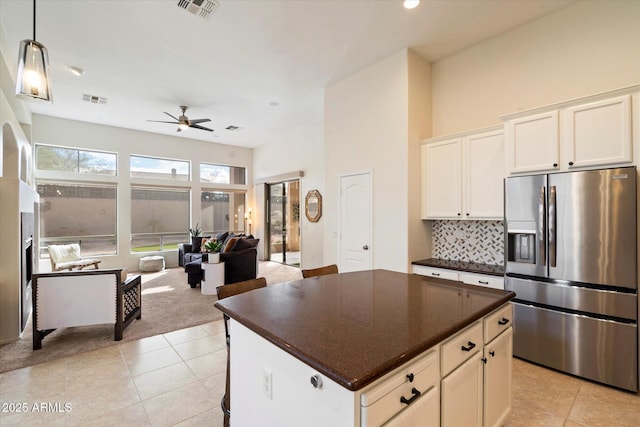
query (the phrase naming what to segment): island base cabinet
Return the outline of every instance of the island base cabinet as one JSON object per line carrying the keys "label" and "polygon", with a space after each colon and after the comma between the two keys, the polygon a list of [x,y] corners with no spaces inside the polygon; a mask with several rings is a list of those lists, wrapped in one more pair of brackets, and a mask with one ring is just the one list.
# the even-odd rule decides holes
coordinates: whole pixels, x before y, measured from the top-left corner
{"label": "island base cabinet", "polygon": [[484,426],[488,427],[501,426],[511,409],[512,371],[512,328],[509,328],[484,347],[484,360],[486,360],[484,367]]}
{"label": "island base cabinet", "polygon": [[475,426],[482,427],[483,419],[483,369],[482,354],[478,352],[441,381],[441,423],[442,427],[458,427],[460,426],[471,427]]}
{"label": "island base cabinet", "polygon": [[[355,393],[341,386],[304,363],[266,340],[231,318],[230,328],[231,344],[230,398],[231,406],[230,424],[237,427],[248,426],[306,427],[347,426],[352,427],[359,424]],[[323,384],[317,388],[312,385],[310,378],[318,374]]]}

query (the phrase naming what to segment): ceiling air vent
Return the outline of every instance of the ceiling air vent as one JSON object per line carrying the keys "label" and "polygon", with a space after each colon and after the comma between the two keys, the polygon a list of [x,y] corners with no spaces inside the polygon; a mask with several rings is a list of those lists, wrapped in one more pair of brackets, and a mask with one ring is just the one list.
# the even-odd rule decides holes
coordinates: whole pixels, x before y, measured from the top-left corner
{"label": "ceiling air vent", "polygon": [[217,1],[211,0],[178,0],[178,7],[203,18],[209,18],[217,8],[219,4]]}
{"label": "ceiling air vent", "polygon": [[85,94],[83,94],[83,101],[85,101],[97,104],[106,104],[107,102],[107,98],[102,97],[93,95]]}

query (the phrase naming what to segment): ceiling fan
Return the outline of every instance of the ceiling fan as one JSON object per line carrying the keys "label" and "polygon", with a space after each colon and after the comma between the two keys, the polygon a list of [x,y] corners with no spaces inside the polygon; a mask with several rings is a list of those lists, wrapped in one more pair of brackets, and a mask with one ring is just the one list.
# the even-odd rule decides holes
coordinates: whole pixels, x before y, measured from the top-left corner
{"label": "ceiling fan", "polygon": [[215,130],[202,126],[198,125],[198,123],[208,122],[212,120],[207,118],[205,119],[195,119],[191,120],[184,114],[188,108],[187,106],[180,106],[182,113],[178,118],[167,112],[163,112],[167,115],[177,121],[174,122],[166,121],[146,120],[149,122],[154,122],[176,124],[178,125],[177,132],[181,132],[181,131],[190,127],[207,131],[213,132]]}

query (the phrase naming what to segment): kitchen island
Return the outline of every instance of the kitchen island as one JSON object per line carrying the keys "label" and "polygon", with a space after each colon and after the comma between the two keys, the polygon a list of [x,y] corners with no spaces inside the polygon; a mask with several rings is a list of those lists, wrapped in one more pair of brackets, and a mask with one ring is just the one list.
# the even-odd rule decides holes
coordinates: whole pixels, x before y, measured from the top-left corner
{"label": "kitchen island", "polygon": [[[279,284],[219,301],[215,305],[231,318],[231,417],[233,425],[346,425],[378,425],[390,419],[397,420],[410,413],[406,408],[427,407],[434,425],[439,425],[442,411],[443,426],[464,420],[454,413],[448,415],[447,403],[463,397],[471,407],[468,412],[483,424],[483,370],[483,350],[500,336],[506,337],[504,359],[508,359],[508,385],[503,392],[510,396],[511,308],[508,301],[515,296],[512,292],[490,289],[454,282],[382,270],[375,270],[323,276]],[[462,389],[468,395],[470,383],[477,393],[474,407],[468,396],[450,394]],[[465,365],[471,366],[470,375],[459,375]],[[451,377],[456,381],[449,387],[446,382]]]}

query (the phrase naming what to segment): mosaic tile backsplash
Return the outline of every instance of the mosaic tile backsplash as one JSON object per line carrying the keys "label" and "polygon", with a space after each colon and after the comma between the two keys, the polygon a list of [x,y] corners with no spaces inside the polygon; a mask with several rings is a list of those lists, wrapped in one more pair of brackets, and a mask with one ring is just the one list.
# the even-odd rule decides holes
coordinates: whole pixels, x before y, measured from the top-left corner
{"label": "mosaic tile backsplash", "polygon": [[504,221],[449,221],[444,220],[432,222],[433,239],[432,257],[437,258],[459,261],[504,265]]}

